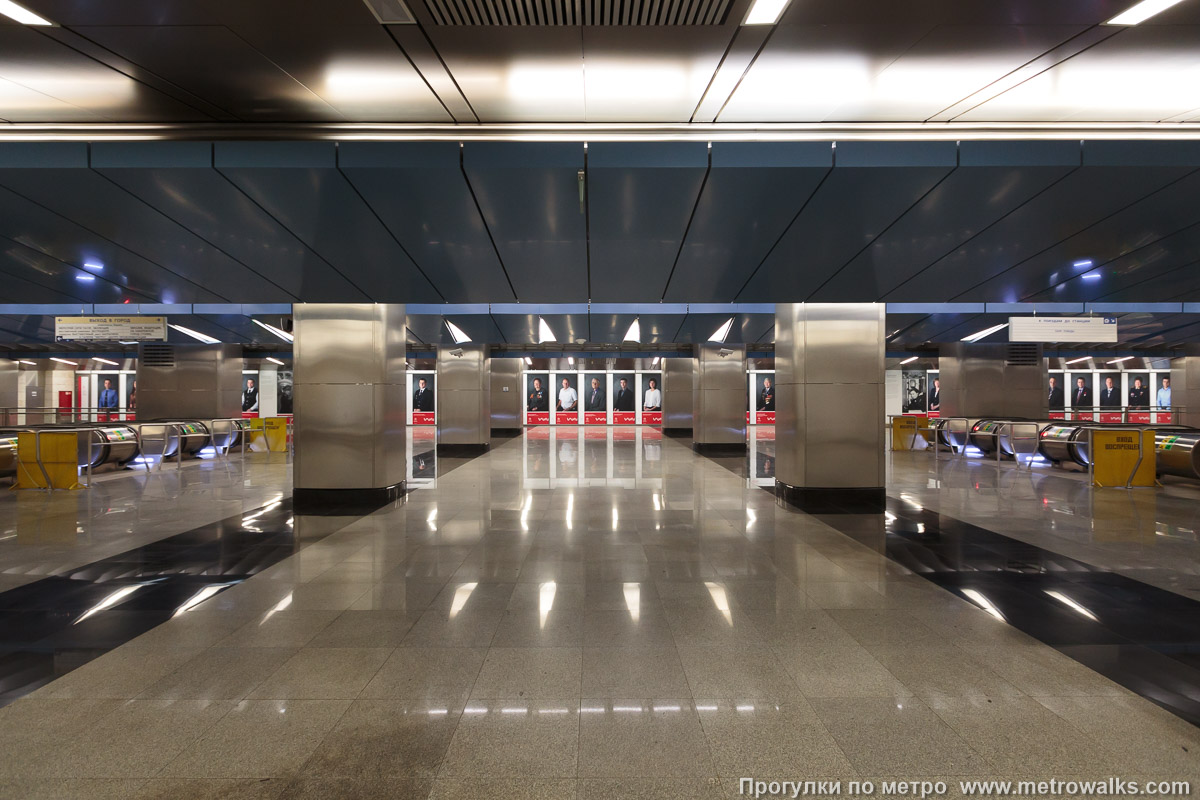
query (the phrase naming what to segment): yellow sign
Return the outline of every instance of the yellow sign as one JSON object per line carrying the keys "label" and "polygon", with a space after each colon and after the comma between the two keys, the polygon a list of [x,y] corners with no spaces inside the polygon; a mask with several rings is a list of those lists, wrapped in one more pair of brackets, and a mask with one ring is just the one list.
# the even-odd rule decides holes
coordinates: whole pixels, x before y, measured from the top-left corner
{"label": "yellow sign", "polygon": [[1099,487],[1151,487],[1156,485],[1155,439],[1153,431],[1092,429],[1091,433],[1092,485]]}
{"label": "yellow sign", "polygon": [[264,427],[268,452],[286,452],[288,447],[287,436],[288,432],[287,427],[288,418],[284,417],[272,417],[264,419]]}
{"label": "yellow sign", "polygon": [[50,481],[50,486],[55,489],[78,489],[83,487],[78,481],[79,434],[75,432],[43,432],[40,437],[40,451],[41,463],[45,468],[45,476],[38,464],[38,440],[34,431],[18,432],[18,464],[16,489],[47,488],[46,475]]}
{"label": "yellow sign", "polygon": [[892,450],[912,450],[918,435],[918,418],[909,416],[897,416],[892,418]]}

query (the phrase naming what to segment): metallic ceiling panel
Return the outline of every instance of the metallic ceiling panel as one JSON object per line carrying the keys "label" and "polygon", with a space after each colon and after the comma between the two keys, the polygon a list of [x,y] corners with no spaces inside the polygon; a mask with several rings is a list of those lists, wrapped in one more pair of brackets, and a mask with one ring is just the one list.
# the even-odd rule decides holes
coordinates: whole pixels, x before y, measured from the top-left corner
{"label": "metallic ceiling panel", "polygon": [[447,302],[512,302],[516,299],[461,170],[458,142],[390,143],[349,143],[339,145],[339,167],[379,216],[381,220],[434,281]]}
{"label": "metallic ceiling panel", "polygon": [[719,302],[734,297],[785,230],[834,163],[831,142],[778,143],[715,143],[712,152],[712,167],[670,284],[665,287],[664,300],[696,302]]}
{"label": "metallic ceiling panel", "polygon": [[354,285],[212,168],[212,144],[196,142],[111,142],[92,145],[92,168],[145,202],[150,206],[277,285],[286,300],[341,302],[353,302],[368,299]]}
{"label": "metallic ceiling panel", "polygon": [[863,250],[951,172],[957,162],[956,143],[874,143],[850,142],[838,146],[836,165],[803,210],[735,299],[741,302],[797,302],[806,300],[842,267]]}
{"label": "metallic ceiling panel", "polygon": [[478,119],[443,60],[419,26],[411,25],[389,25],[389,32],[454,120],[458,122],[478,122]]}
{"label": "metallic ceiling panel", "polygon": [[436,302],[445,299],[425,277],[346,178],[335,168],[333,143],[280,142],[248,143],[216,143],[214,153],[215,167],[266,212],[330,264],[375,302]]}
{"label": "metallic ceiling panel", "polygon": [[581,203],[579,174],[585,163],[582,143],[478,143],[468,143],[464,149],[464,168],[520,302],[577,302],[588,297],[585,219]]}
{"label": "metallic ceiling panel", "polygon": [[[885,300],[900,302],[912,300],[985,300],[1008,302],[1017,301],[1048,285],[1052,268],[1032,287],[1015,279],[1010,282],[988,283],[991,278],[1067,239],[1186,174],[1186,167],[1094,167],[1077,170],[1016,210],[947,256],[932,263],[922,272],[886,295]],[[1069,269],[1076,258],[1055,265],[1055,269]]]}
{"label": "metallic ceiling panel", "polygon": [[591,299],[598,302],[628,301],[632,298],[644,301],[660,298],[691,218],[708,164],[707,146],[702,143],[600,143],[590,145],[588,153],[588,188],[589,244],[591,256]]}
{"label": "metallic ceiling panel", "polygon": [[1042,0],[1006,0],[1002,3],[991,0],[927,0],[918,4],[879,3],[875,0],[807,0],[789,5],[781,20],[782,25],[809,24],[835,25],[870,19],[882,24],[893,24],[914,21],[945,24],[976,24],[1025,25],[1048,24],[1091,25],[1103,22],[1132,5],[1130,0],[1094,0],[1090,2],[1047,3]]}
{"label": "metallic ceiling panel", "polygon": [[490,315],[484,314],[465,315],[461,314],[445,316],[438,314],[417,314],[409,313],[407,317],[407,328],[420,344],[456,344],[445,323],[447,318],[470,337],[473,342],[497,344],[504,341],[501,332]]}
{"label": "metallic ceiling panel", "polygon": [[339,120],[344,117],[334,108],[227,27],[216,25],[176,26],[144,25],[130,26],[79,27],[76,31],[243,120]]}
{"label": "metallic ceiling panel", "polygon": [[[493,317],[506,343],[534,345],[539,344],[539,314],[521,315],[504,314]],[[550,314],[540,315],[548,324],[556,339],[555,345],[570,344],[589,339],[589,315],[585,314]]]}
{"label": "metallic ceiling panel", "polygon": [[[1017,144],[964,142],[960,147],[962,161],[975,166],[960,166],[849,264],[842,268],[810,298],[815,301],[834,302],[881,298],[929,265],[961,247],[978,233],[999,220],[1078,167],[1080,160],[1080,144],[1072,142],[1034,142]],[[1042,166],[1021,166],[1032,162]]]}

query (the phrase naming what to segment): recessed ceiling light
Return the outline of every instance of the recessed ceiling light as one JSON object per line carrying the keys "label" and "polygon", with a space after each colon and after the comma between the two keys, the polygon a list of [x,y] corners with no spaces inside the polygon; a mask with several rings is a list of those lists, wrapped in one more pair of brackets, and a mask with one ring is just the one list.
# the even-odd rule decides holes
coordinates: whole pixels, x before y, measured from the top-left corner
{"label": "recessed ceiling light", "polygon": [[1144,0],[1124,12],[1109,20],[1104,24],[1111,25],[1131,26],[1136,25],[1172,7],[1183,0]]}
{"label": "recessed ceiling light", "polygon": [[911,363],[918,360],[919,356],[913,356],[901,361],[900,364],[903,365]]}
{"label": "recessed ceiling light", "polygon": [[271,357],[266,357],[265,360],[280,366],[284,365],[284,361]]}
{"label": "recessed ceiling light", "polygon": [[207,344],[212,344],[219,343],[218,339],[198,332],[189,328],[175,324],[168,323],[169,327],[178,331],[190,337]]}
{"label": "recessed ceiling light", "polygon": [[99,357],[93,357],[92,360],[102,363],[114,366],[120,366],[119,362],[114,361],[107,359]]}
{"label": "recessed ceiling light", "polygon": [[635,318],[627,330],[623,338],[623,341],[627,341],[640,342],[641,337],[640,326],[640,318]]}
{"label": "recessed ceiling light", "polygon": [[575,360],[574,358],[569,356],[568,358],[568,362],[570,366],[574,366],[575,364]]}
{"label": "recessed ceiling light", "polygon": [[99,272],[104,270],[104,265],[101,263],[92,261],[94,262],[84,262],[82,266],[87,269]]}
{"label": "recessed ceiling light", "polygon": [[1101,278],[1102,274],[1096,270],[1092,272],[1086,273],[1081,276],[1083,280],[1097,280]]}
{"label": "recessed ceiling light", "polygon": [[1090,360],[1092,356],[1084,356],[1064,362],[1068,365]]}
{"label": "recessed ceiling light", "polygon": [[26,360],[18,360],[18,363],[33,366],[38,366],[37,362]]}
{"label": "recessed ceiling light", "polygon": [[75,279],[80,282],[95,282],[95,276],[87,273],[76,274]]}
{"label": "recessed ceiling light", "polygon": [[713,333],[709,338],[708,341],[713,342],[724,343],[731,329],[734,319],[732,316],[720,326]]}
{"label": "recessed ceiling light", "polygon": [[1086,267],[1092,267],[1094,262],[1090,259],[1086,259],[1084,260],[1080,260],[1073,263],[1072,266],[1077,268]]}
{"label": "recessed ceiling light", "polygon": [[557,340],[553,332],[546,321],[541,317],[539,317],[539,343],[548,342],[556,342]]}
{"label": "recessed ceiling light", "polygon": [[277,327],[260,321],[256,319],[252,319],[252,322],[270,332],[281,339],[290,343],[294,342],[294,335],[286,332]]}
{"label": "recessed ceiling light", "polygon": [[1111,360],[1107,362],[1110,365],[1119,363],[1130,360],[1136,357],[1132,356],[1125,356],[1127,357],[1122,357]]}
{"label": "recessed ceiling light", "polygon": [[40,26],[51,26],[54,24],[11,0],[0,0],[0,14],[22,24]]}
{"label": "recessed ceiling light", "polygon": [[67,360],[55,357],[51,357],[50,360],[67,365],[72,366],[78,366],[77,362]]}
{"label": "recessed ceiling light", "polygon": [[532,366],[532,361],[531,357],[527,356],[524,359],[524,360],[527,366]]}
{"label": "recessed ceiling light", "polygon": [[659,356],[655,356],[652,360],[651,366],[653,367],[658,366],[658,365],[660,361],[660,357]]}
{"label": "recessed ceiling light", "polygon": [[455,344],[469,343],[473,341],[461,328],[449,320],[447,319],[445,323],[454,340]]}
{"label": "recessed ceiling light", "polygon": [[135,345],[139,344],[139,341],[119,341],[119,344],[126,345]]}
{"label": "recessed ceiling light", "polygon": [[788,4],[788,0],[754,0],[752,5],[743,23],[745,25],[771,25],[775,24]]}
{"label": "recessed ceiling light", "polygon": [[1008,323],[1003,323],[985,329],[969,335],[965,337],[963,337],[961,341],[968,342],[975,342],[1003,329],[1008,327]]}

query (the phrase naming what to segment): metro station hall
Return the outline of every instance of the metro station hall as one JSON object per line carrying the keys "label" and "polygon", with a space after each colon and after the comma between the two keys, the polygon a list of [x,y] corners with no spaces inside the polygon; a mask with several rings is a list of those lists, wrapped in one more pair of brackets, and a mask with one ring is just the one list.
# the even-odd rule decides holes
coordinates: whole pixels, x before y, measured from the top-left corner
{"label": "metro station hall", "polygon": [[0,800],[925,800],[1200,796],[1200,0],[0,0]]}

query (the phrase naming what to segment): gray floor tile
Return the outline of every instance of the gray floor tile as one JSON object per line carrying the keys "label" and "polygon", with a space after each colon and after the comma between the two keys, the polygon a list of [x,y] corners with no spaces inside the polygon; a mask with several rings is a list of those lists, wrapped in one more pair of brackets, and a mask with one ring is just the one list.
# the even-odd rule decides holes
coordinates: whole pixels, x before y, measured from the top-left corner
{"label": "gray floor tile", "polygon": [[715,777],[716,773],[697,713],[690,700],[658,700],[653,703],[638,701],[605,701],[586,699],[581,704],[579,723],[579,778],[642,778]]}
{"label": "gray floor tile", "polygon": [[431,782],[438,772],[459,720],[461,709],[416,705],[394,700],[356,700],[304,765],[302,778],[360,778],[379,779],[391,777],[419,778]]}
{"label": "gray floor tile", "polygon": [[569,698],[564,700],[512,701],[473,701],[466,706],[446,756],[439,779],[454,778],[473,779],[491,777],[528,780],[544,778],[576,778],[579,720],[578,699]]}
{"label": "gray floor tile", "polygon": [[508,648],[492,647],[487,653],[471,693],[471,699],[490,698],[579,698],[582,667],[581,648]]}
{"label": "gray floor tile", "polygon": [[588,647],[583,649],[582,694],[587,697],[602,698],[639,697],[644,698],[690,696],[691,690],[676,647],[669,645],[649,647]]}

